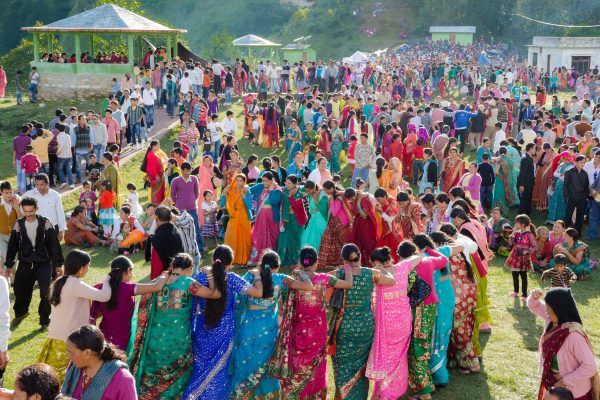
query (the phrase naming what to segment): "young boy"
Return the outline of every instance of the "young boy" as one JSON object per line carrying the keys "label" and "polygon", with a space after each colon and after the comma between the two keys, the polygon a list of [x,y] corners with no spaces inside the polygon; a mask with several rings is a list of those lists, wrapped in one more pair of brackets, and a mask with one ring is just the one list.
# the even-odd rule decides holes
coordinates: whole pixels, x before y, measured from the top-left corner
{"label": "young boy", "polygon": [[554,258],[554,267],[543,272],[541,278],[542,283],[547,277],[550,277],[552,287],[571,287],[571,284],[577,280],[576,274],[567,266],[568,260],[567,256],[563,254],[557,254]]}
{"label": "young boy", "polygon": [[89,178],[91,185],[91,187],[95,188],[96,182],[99,180],[101,171],[105,168],[104,167],[101,163],[97,162],[97,160],[95,154],[90,154],[90,165],[86,165],[86,169],[89,174]]}
{"label": "young boy", "polygon": [[25,171],[26,179],[26,190],[30,190],[33,188],[35,175],[37,175],[39,169],[42,165],[37,155],[33,153],[33,146],[29,143],[26,147],[26,154],[21,157],[20,166]]}

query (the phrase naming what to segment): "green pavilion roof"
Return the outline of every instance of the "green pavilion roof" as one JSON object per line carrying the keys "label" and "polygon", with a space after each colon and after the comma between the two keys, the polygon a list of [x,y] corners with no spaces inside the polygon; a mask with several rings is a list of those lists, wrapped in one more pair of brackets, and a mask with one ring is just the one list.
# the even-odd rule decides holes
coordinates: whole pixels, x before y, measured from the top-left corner
{"label": "green pavilion roof", "polygon": [[44,26],[34,27],[23,27],[22,30],[33,32],[81,32],[114,33],[184,33],[188,30],[180,29],[173,29],[160,24],[128,10],[122,8],[113,4],[106,4],[52,23]]}

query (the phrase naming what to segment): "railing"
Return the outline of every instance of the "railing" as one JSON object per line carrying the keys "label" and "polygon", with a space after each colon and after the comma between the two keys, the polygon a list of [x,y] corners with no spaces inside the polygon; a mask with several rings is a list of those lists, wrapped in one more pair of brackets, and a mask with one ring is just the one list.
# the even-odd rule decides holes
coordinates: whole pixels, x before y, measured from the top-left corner
{"label": "railing", "polygon": [[36,67],[39,73],[66,73],[74,74],[78,73],[83,74],[120,74],[116,77],[120,80],[123,74],[128,73],[133,74],[133,64],[113,64],[105,63],[107,64],[93,63],[53,63],[37,61],[30,62],[31,67]]}

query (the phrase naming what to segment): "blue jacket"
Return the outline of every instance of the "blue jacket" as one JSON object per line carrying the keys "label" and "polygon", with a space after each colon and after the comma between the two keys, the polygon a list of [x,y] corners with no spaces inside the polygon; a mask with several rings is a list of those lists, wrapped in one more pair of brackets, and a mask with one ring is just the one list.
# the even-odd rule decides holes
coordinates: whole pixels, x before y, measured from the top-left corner
{"label": "blue jacket", "polygon": [[454,117],[455,127],[457,129],[468,129],[469,119],[477,117],[477,112],[473,113],[469,113],[469,112],[462,110],[460,110],[455,113]]}
{"label": "blue jacket", "polygon": [[[275,190],[271,189],[268,198],[267,202],[272,208],[274,222],[279,223],[280,219],[282,194],[281,190]],[[264,189],[264,183],[258,183],[251,187],[250,186],[249,192],[251,193],[253,201],[256,203],[256,216],[258,213],[258,209],[260,206],[259,199],[260,195]]]}

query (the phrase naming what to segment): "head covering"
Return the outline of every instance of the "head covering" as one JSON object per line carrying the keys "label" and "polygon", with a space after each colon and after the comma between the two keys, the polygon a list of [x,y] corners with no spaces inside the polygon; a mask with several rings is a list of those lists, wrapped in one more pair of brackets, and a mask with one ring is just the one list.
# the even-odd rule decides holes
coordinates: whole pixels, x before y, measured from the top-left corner
{"label": "head covering", "polygon": [[573,162],[573,158],[569,152],[568,151],[564,151],[564,152],[554,157],[552,162],[551,169],[551,176],[553,176],[560,163],[560,162],[564,160],[572,163]]}
{"label": "head covering", "polygon": [[416,133],[417,131],[417,129],[415,125],[416,124],[410,123],[407,126],[408,132],[411,133],[411,132]]}
{"label": "head covering", "polygon": [[544,299],[546,303],[558,317],[558,324],[561,324],[569,322],[574,322],[582,324],[582,321],[580,316],[574,299],[569,288],[563,288],[557,287],[549,290],[546,294]]}

